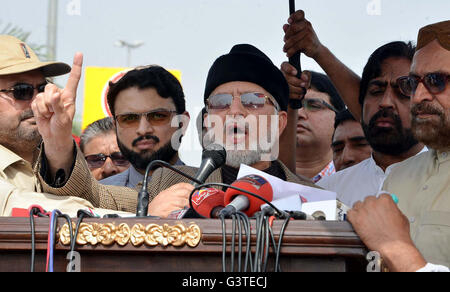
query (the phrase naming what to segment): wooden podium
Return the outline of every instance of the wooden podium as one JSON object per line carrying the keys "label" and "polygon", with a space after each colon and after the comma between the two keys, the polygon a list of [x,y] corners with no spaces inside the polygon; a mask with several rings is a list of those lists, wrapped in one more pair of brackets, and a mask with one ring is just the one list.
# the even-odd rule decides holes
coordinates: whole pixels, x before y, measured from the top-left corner
{"label": "wooden podium", "polygon": [[[195,219],[189,220],[173,220],[127,219],[119,218],[117,219],[85,219],[80,230],[79,241],[75,249],[80,255],[82,272],[138,271],[173,272],[222,272],[222,226],[220,220]],[[365,258],[367,250],[348,222],[290,221],[285,231],[281,251],[280,264],[283,272],[317,271],[366,271],[367,262]],[[28,218],[0,218],[0,272],[30,271],[31,255],[31,230]],[[36,271],[45,271],[49,218],[36,218],[35,223],[36,258],[35,263]],[[65,220],[59,218],[57,241],[54,258],[54,271],[65,272],[69,262],[66,258],[71,247],[63,244],[66,239],[64,234],[69,234]],[[228,219],[226,223],[227,241],[227,261],[229,266],[232,225]],[[277,242],[283,220],[275,220],[273,224],[274,235]],[[252,219],[252,243],[254,243],[255,221]],[[273,271],[272,255],[268,271]]]}

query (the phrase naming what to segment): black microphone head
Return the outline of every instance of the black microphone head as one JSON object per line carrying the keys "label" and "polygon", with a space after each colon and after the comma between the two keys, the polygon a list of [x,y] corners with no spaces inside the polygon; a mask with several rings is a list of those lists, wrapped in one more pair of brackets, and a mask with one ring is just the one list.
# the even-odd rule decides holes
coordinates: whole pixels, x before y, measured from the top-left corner
{"label": "black microphone head", "polygon": [[216,169],[222,167],[226,162],[226,151],[222,145],[218,144],[209,144],[205,149],[202,154],[202,161],[206,161],[207,159],[211,159],[214,164],[216,168]]}
{"label": "black microphone head", "polygon": [[[226,162],[226,152],[223,146],[216,144],[211,144],[206,147],[202,154],[202,162],[195,177],[197,181],[201,182],[205,182],[212,172],[213,172],[217,169],[222,167]],[[198,186],[197,182],[192,184],[195,186]]]}

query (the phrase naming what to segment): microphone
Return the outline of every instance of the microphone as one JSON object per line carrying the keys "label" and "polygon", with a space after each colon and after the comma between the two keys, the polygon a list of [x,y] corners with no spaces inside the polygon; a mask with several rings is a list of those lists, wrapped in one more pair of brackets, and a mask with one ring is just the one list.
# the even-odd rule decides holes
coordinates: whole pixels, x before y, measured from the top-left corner
{"label": "microphone", "polygon": [[[224,202],[226,206],[220,213],[226,217],[228,217],[237,211],[242,211],[250,217],[254,215],[266,201],[260,199],[243,192],[230,188],[228,188],[225,194]],[[256,175],[246,175],[235,182],[230,186],[236,187],[255,194],[270,202],[273,198],[273,189],[269,182],[263,177]]]}
{"label": "microphone", "polygon": [[[222,145],[215,144],[211,144],[202,152],[202,163],[195,177],[191,177],[183,173],[166,162],[159,160],[153,161],[147,166],[142,187],[138,194],[138,201],[136,217],[146,217],[149,203],[149,194],[147,190],[148,186],[148,180],[149,172],[156,166],[162,166],[168,168],[177,173],[191,179],[191,184],[198,186],[206,180],[212,172],[224,165],[226,161],[226,152]],[[190,210],[185,214],[185,218],[193,218],[191,216],[195,216],[194,211]]]}
{"label": "microphone", "polygon": [[[204,183],[209,176],[217,169],[223,166],[226,162],[226,151],[221,145],[217,144],[211,144],[206,147],[202,154],[202,161],[198,171],[195,176],[196,180]],[[195,187],[200,185],[196,182],[191,182]]]}
{"label": "microphone", "polygon": [[[209,144],[205,149],[202,154],[202,161],[198,171],[195,176],[196,181],[191,182],[196,188],[200,185],[198,182],[204,183],[209,176],[217,169],[223,166],[226,162],[226,151],[222,145],[216,144]],[[195,212],[196,209],[189,208],[183,216],[183,218],[199,218],[198,214],[210,218],[210,214],[206,215],[206,216],[200,213]]]}
{"label": "microphone", "polygon": [[225,192],[214,188],[205,188],[207,189],[202,189],[195,192],[192,197],[192,206],[195,211],[202,216],[208,218],[218,218],[220,211],[225,208],[224,200]]}

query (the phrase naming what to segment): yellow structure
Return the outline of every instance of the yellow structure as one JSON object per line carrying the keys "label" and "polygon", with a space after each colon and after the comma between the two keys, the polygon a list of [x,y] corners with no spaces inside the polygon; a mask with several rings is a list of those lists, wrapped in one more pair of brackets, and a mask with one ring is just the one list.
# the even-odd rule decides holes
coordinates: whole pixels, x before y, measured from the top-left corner
{"label": "yellow structure", "polygon": [[[132,68],[118,68],[96,67],[87,67],[85,71],[84,105],[82,117],[82,131],[90,124],[111,115],[107,102],[107,95],[110,81],[116,82]],[[178,79],[181,83],[181,72],[177,70],[168,70]]]}

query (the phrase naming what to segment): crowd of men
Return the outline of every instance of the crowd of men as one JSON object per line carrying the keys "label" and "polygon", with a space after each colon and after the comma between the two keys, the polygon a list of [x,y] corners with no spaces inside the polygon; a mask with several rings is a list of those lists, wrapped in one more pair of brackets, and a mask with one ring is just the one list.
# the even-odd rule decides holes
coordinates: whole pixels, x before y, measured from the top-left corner
{"label": "crowd of men", "polygon": [[[240,165],[245,164],[287,181],[336,192],[340,201],[349,206],[348,219],[369,250],[378,251],[391,271],[447,271],[450,264],[450,101],[450,20],[429,25],[419,31],[417,45],[399,41],[383,45],[372,53],[360,77],[334,56],[320,41],[303,11],[296,11],[284,26],[284,51],[289,58],[299,51],[314,59],[326,73],[299,72],[287,62],[278,67],[260,49],[248,44],[234,45],[228,54],[218,57],[211,67],[206,80],[204,98],[205,107],[196,120],[202,148],[216,142],[226,147],[226,164],[212,173],[205,182],[230,184],[236,180]],[[41,62],[27,45],[14,37],[1,35],[0,43],[0,216],[10,216],[13,208],[27,208],[34,203],[72,213],[81,208],[95,208],[98,213],[111,211],[135,213],[137,204],[137,190],[142,188],[146,166],[153,161],[162,159],[192,177],[198,169],[184,164],[177,153],[190,117],[182,87],[178,80],[164,68],[155,65],[135,68],[110,85],[107,98],[112,117],[95,122],[84,131],[79,145],[73,140],[72,131],[77,88],[82,73],[83,55],[77,52],[72,67],[58,62]],[[163,167],[150,172],[148,191],[151,196],[147,214],[164,218],[189,206],[188,198],[194,187],[188,179]],[[71,72],[63,90],[47,79]]]}

